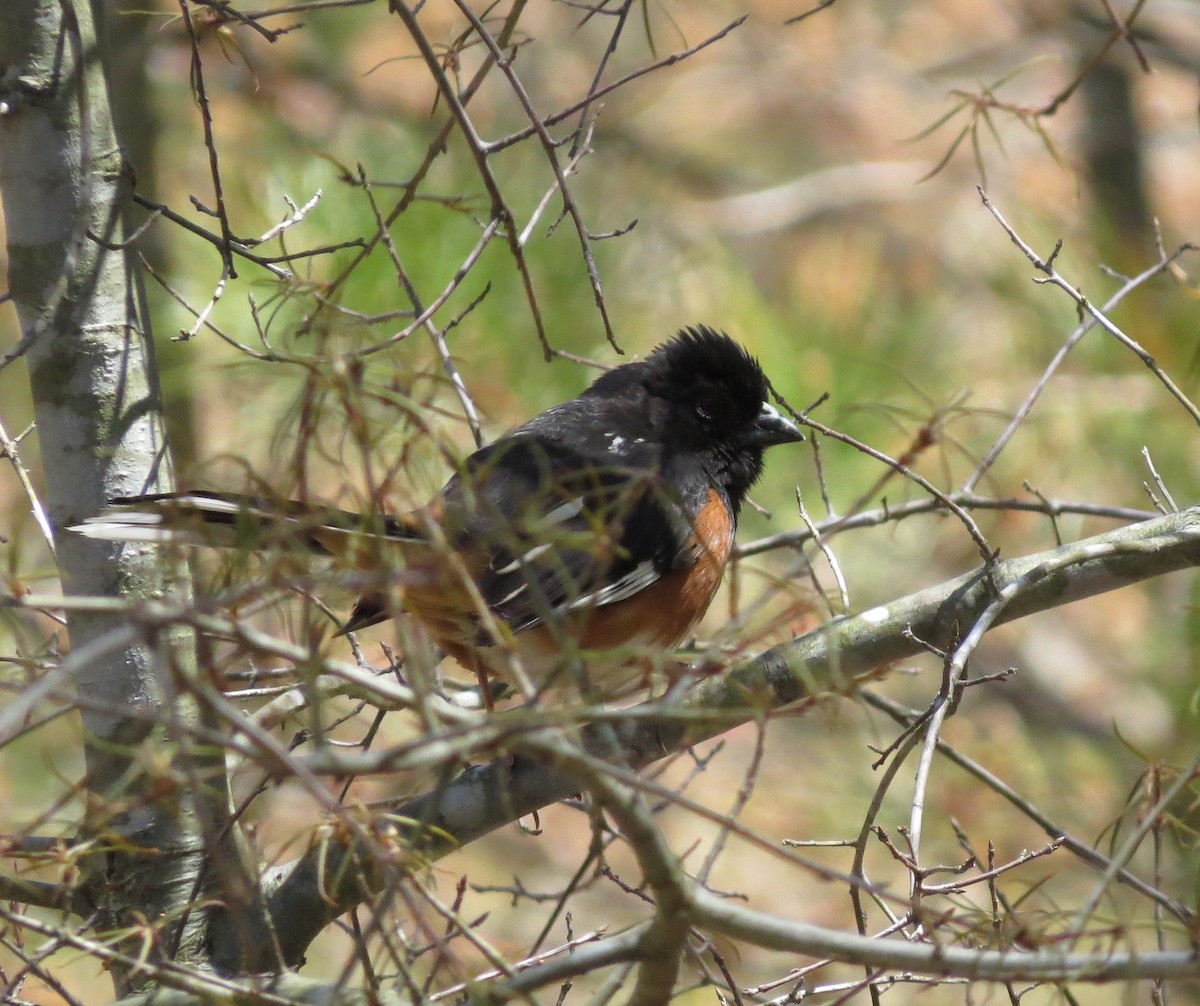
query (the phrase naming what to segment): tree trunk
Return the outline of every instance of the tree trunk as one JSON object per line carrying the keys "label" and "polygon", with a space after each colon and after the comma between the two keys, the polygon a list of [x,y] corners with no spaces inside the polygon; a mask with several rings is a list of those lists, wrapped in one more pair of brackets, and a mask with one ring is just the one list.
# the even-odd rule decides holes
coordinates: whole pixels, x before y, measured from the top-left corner
{"label": "tree trunk", "polygon": [[[46,509],[59,530],[97,512],[114,496],[169,489],[170,469],[153,375],[152,350],[135,252],[126,246],[122,219],[130,178],[114,136],[104,73],[90,6],[81,0],[6,0],[0,7],[0,187],[7,223],[11,291],[24,335],[12,357],[22,356],[28,368],[41,451]],[[190,728],[208,718],[186,687],[195,671],[192,640],[177,630],[131,632],[110,615],[79,613],[69,616],[70,670],[82,714],[89,809],[80,838],[96,842],[84,865],[87,897],[97,908],[96,929],[109,931],[172,919],[158,934],[156,956],[199,956],[201,913],[181,910],[199,894],[204,837],[229,836],[227,793],[220,755],[200,751]],[[67,595],[126,597],[187,590],[186,572],[145,547],[114,546],[59,532],[56,558]],[[138,984],[130,975],[115,975],[119,989]]]}

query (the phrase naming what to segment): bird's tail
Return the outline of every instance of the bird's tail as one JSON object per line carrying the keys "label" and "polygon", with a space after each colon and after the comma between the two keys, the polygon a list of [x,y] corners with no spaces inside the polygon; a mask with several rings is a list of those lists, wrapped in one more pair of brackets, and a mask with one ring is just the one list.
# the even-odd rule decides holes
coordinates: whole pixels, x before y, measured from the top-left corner
{"label": "bird's tail", "polygon": [[[198,491],[181,494],[155,494],[114,499],[104,512],[70,528],[73,532],[95,539],[148,543],[167,543],[253,551],[302,551],[339,558],[362,569],[379,570],[384,549],[399,549],[408,562],[415,558],[409,546],[416,546],[427,560],[430,531],[427,515],[366,515],[334,508],[251,496]],[[360,597],[348,621],[339,629],[337,636],[377,623],[389,617],[385,595],[371,590]]]}
{"label": "bird's tail", "polygon": [[321,555],[352,558],[389,542],[427,542],[428,530],[417,513],[403,516],[360,514],[334,508],[251,496],[197,491],[180,494],[154,494],[113,499],[104,512],[68,529],[85,537],[116,541],[180,544],[224,548],[304,550]]}

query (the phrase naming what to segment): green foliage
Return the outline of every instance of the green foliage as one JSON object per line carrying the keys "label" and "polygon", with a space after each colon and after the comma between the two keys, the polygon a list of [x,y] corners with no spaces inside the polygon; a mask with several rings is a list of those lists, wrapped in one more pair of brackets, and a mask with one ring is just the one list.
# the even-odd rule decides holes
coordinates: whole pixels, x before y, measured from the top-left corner
{"label": "green foliage", "polygon": [[[488,153],[487,164],[522,241],[520,262],[501,229],[474,255],[495,210],[480,162],[400,22],[379,5],[286,14],[305,26],[268,42],[248,27],[222,23],[200,34],[227,220],[243,241],[265,233],[321,194],[295,225],[250,252],[261,257],[335,248],[269,268],[242,257],[209,311],[224,265],[216,245],[161,218],[149,226],[162,250],[150,292],[174,441],[185,483],[402,509],[423,503],[475,441],[466,407],[428,330],[396,336],[450,287],[431,319],[488,438],[580,390],[604,366],[647,352],[681,326],[701,322],[728,330],[760,357],[777,393],[796,411],[827,395],[812,417],[890,456],[948,493],[963,486],[1079,321],[1074,303],[1047,284],[979,203],[979,182],[1039,255],[1065,242],[1056,268],[1098,305],[1122,285],[1099,268],[1113,228],[1089,214],[1089,181],[1079,168],[1091,124],[1071,100],[1093,58],[1119,59],[1134,42],[1078,34],[1075,6],[1053,2],[1033,16],[1002,3],[837,5],[784,29],[779,5],[752,3],[750,21],[711,46],[636,79],[588,106],[588,154],[570,169],[569,195],[588,231],[615,235],[589,242],[605,310],[598,308],[583,248],[538,135]],[[1182,764],[1197,738],[1195,582],[1174,578],[991,634],[975,665],[981,673],[1018,665],[1018,679],[969,691],[949,736],[1089,841],[1118,819],[1134,823],[1147,804],[1127,794],[1147,763]],[[1148,509],[1144,447],[1180,506],[1196,500],[1195,428],[1135,355],[1096,328],[1075,347],[976,491],[998,497]],[[926,515],[847,532],[833,518],[927,499],[926,490],[850,444],[821,436],[788,459],[772,457],[754,500],[774,516],[746,513],[740,540],[802,528],[795,496],[826,528],[856,611],[923,588],[978,565],[980,553],[957,519]],[[597,76],[602,86],[724,29],[723,13],[704,6],[635,4],[607,63],[612,19],[571,4],[526,5],[506,53],[540,116],[577,104]],[[805,721],[772,723],[769,755],[746,819],[762,832],[841,837],[856,833],[879,780],[865,746],[890,744],[894,728],[855,706],[830,704]],[[807,631],[827,614],[807,576],[837,596],[827,559],[809,545],[744,561],[704,628],[739,653]],[[177,19],[148,34],[153,100],[160,117],[158,200],[215,235],[213,184],[184,33]],[[1166,140],[1194,130],[1194,82],[1164,55],[1149,78],[1127,63],[1147,117],[1148,193],[1168,248],[1195,234],[1198,158],[1171,158]],[[1056,937],[1095,877],[1076,862],[1060,878],[1039,863],[1011,883],[1012,912],[997,910],[981,887],[950,902],[979,943]],[[1111,316],[1192,393],[1198,369],[1194,258],[1126,297]],[[1010,860],[1047,837],[973,780],[953,776],[935,792],[928,861],[962,859],[967,839]],[[303,640],[321,623],[311,588],[320,574],[247,562],[204,567],[206,595],[249,582],[242,604],[271,603],[261,620],[279,634]],[[553,843],[496,835],[475,849],[472,880],[509,885],[513,863],[566,884],[589,847],[587,823],[558,807]],[[989,545],[1008,558],[1112,526],[1109,518],[975,511]],[[52,561],[30,528],[24,491],[0,469],[4,573],[15,592],[47,584]],[[419,14],[446,85],[462,95],[488,55],[452,5],[427,4]],[[25,772],[71,738],[57,728],[8,748],[0,792],[30,821],[60,764]],[[485,145],[530,124],[512,86],[495,67],[467,107]],[[492,933],[529,946],[545,921],[509,891],[468,893],[466,911],[491,912]],[[312,827],[316,807],[277,789],[255,806],[270,854]],[[714,806],[742,788],[758,757],[749,728],[733,735],[705,778]],[[57,627],[34,616],[0,627],[0,654],[48,658]],[[22,374],[0,369],[0,420],[11,437],[29,421]],[[941,664],[930,657],[912,679],[896,674],[884,689],[922,709],[937,689]],[[715,883],[764,895],[777,861],[753,870],[737,854],[723,860]],[[1196,813],[1185,791],[1164,830],[1182,847],[1175,869],[1192,864]],[[845,891],[807,876],[792,898],[830,912],[844,911]],[[853,174],[845,189],[820,175],[817,198],[795,210],[785,189],[842,166]],[[332,933],[313,955],[313,972],[341,976],[348,953]],[[548,125],[560,167],[568,162],[577,110]],[[910,795],[893,789],[880,814],[894,840]],[[734,219],[734,196],[760,195],[766,223]],[[1145,921],[1123,891],[1105,909],[1134,929]],[[869,875],[908,878],[879,845]],[[854,170],[894,163],[908,173],[880,183]],[[681,850],[713,822],[687,820],[673,837]],[[376,780],[353,791],[367,800],[409,783]],[[0,353],[18,341],[10,311],[0,316]],[[663,786],[685,786],[691,763],[670,766]],[[847,870],[846,849],[828,851],[829,869]],[[545,360],[537,319],[559,357]],[[32,439],[21,452],[35,472],[39,458]],[[493,32],[510,9],[486,8]]]}

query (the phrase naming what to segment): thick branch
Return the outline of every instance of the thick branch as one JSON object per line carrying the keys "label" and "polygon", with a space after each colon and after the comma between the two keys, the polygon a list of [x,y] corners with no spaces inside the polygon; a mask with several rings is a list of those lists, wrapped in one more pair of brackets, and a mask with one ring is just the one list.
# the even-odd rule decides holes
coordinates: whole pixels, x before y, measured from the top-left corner
{"label": "thick branch", "polygon": [[[581,744],[591,752],[610,750],[614,733],[626,767],[635,769],[762,714],[826,692],[847,693],[883,665],[922,654],[929,643],[945,651],[965,636],[1003,588],[1022,580],[1023,585],[994,620],[999,624],[1174,571],[1200,565],[1200,508],[1193,508],[1033,555],[1004,561],[856,615],[841,618],[721,675],[697,683],[678,704],[642,706],[623,717],[611,713],[581,732]],[[415,863],[426,863],[538,809],[579,792],[580,776],[545,759],[519,755],[469,769],[445,786],[394,808],[392,821],[407,821],[404,837]],[[268,899],[269,918],[287,963],[298,964],[309,942],[335,917],[366,900],[377,887],[374,851],[360,846],[334,847],[327,844],[272,875],[277,886]],[[271,939],[238,940],[218,925],[213,932],[217,963],[233,971],[264,966]],[[349,774],[389,771],[398,755],[387,750],[357,755],[322,754],[304,762],[313,771]],[[522,710],[495,716],[512,727],[514,748],[520,749]]]}
{"label": "thick branch", "polygon": [[920,974],[1000,981],[1106,981],[1141,978],[1183,979],[1200,977],[1200,959],[1191,951],[1144,952],[1136,950],[1073,954],[1060,949],[1025,951],[949,947],[935,943],[913,943],[895,939],[887,940],[833,931],[827,928],[753,912],[698,888],[692,891],[692,911],[695,924],[746,943],[770,949],[859,964],[872,968],[894,969]]}
{"label": "thick branch", "polygon": [[86,900],[76,888],[68,884],[34,880],[0,873],[0,899],[16,902],[30,906],[61,910],[81,916],[89,907]]}

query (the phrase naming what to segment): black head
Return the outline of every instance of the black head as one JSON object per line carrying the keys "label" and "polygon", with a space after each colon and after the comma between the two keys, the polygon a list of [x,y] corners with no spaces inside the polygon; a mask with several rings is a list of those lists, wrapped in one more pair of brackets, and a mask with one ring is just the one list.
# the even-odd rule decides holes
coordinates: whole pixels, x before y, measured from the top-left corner
{"label": "black head", "polygon": [[645,361],[641,381],[650,396],[661,436],[671,450],[700,452],[712,475],[723,484],[735,509],[762,472],[764,451],[768,446],[804,440],[802,432],[767,403],[768,383],[760,365],[744,348],[724,334],[704,326],[683,329],[675,339],[657,348]]}

